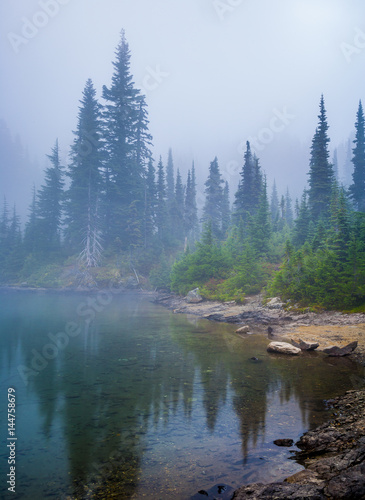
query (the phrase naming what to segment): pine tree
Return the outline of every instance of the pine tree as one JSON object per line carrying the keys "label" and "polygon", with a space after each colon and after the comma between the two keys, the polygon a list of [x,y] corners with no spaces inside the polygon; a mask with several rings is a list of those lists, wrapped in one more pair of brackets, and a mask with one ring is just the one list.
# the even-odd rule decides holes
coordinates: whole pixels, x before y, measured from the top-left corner
{"label": "pine tree", "polygon": [[61,164],[58,141],[57,139],[55,145],[52,149],[52,154],[46,155],[52,165],[45,170],[45,183],[41,187],[38,193],[37,206],[37,217],[39,221],[39,247],[46,253],[53,250],[58,250],[60,247],[60,237],[62,217],[63,191],[64,182],[63,178],[64,172],[64,168]]}
{"label": "pine tree", "polygon": [[167,223],[168,217],[166,199],[166,191],[165,174],[161,156],[157,168],[157,195],[156,218],[156,225],[158,238],[161,243],[166,244],[168,240],[167,227]]}
{"label": "pine tree", "polygon": [[294,233],[293,236],[293,243],[298,247],[304,244],[308,236],[310,222],[311,220],[309,208],[307,201],[307,193],[308,192],[304,191],[302,196],[300,206],[297,200],[297,217],[295,221]]}
{"label": "pine tree", "polygon": [[347,145],[345,161],[343,166],[342,183],[343,185],[347,187],[351,185],[353,180],[352,177],[353,172],[352,155],[351,139],[349,138],[347,142]]}
{"label": "pine tree", "polygon": [[353,149],[353,156],[352,161],[354,168],[352,176],[353,182],[349,189],[350,194],[355,206],[358,211],[365,212],[365,124],[363,108],[360,100],[357,115],[357,120],[355,124],[356,134],[354,142],[355,146]]}
{"label": "pine tree", "polygon": [[348,258],[348,249],[350,238],[350,218],[349,209],[344,189],[335,184],[332,192],[331,209],[331,222],[330,241],[330,245],[334,250],[339,262],[346,262]]}
{"label": "pine tree", "polygon": [[98,265],[102,253],[101,234],[101,199],[103,187],[102,177],[103,159],[103,149],[101,119],[101,108],[96,99],[96,93],[90,78],[86,83],[80,103],[77,128],[73,145],[71,149],[71,162],[67,174],[70,179],[70,186],[66,194],[66,219],[67,227],[65,232],[67,241],[73,251],[79,252],[81,260],[90,268]]}
{"label": "pine tree", "polygon": [[193,161],[191,173],[189,169],[188,173],[186,189],[185,200],[185,206],[184,223],[186,231],[187,236],[190,243],[192,243],[198,238],[198,234],[199,230],[198,223],[197,207],[196,198],[196,190],[195,167]]}
{"label": "pine tree", "polygon": [[234,220],[236,225],[238,225],[240,218],[246,225],[252,215],[253,216],[258,210],[261,198],[262,184],[262,174],[258,158],[251,153],[250,143],[247,140],[246,145],[246,151],[244,155],[244,164],[240,174],[241,178],[239,184],[238,189],[235,195],[234,210]]}
{"label": "pine tree", "polygon": [[118,240],[123,248],[129,248],[131,233],[127,229],[127,221],[134,217],[130,212],[137,213],[140,219],[144,211],[144,205],[145,161],[149,155],[150,136],[147,131],[148,121],[144,98],[134,86],[130,69],[130,50],[123,30],[120,43],[116,51],[116,59],[113,63],[114,71],[110,88],[103,86],[103,97],[106,102],[104,114],[106,143],[107,143],[108,159],[105,173],[106,195],[106,207],[107,237],[108,243]]}
{"label": "pine tree", "polygon": [[25,226],[24,243],[25,250],[29,253],[35,252],[38,247],[38,233],[37,235],[38,227],[37,211],[36,190],[35,185],[33,185],[32,196],[32,200],[31,204],[29,208],[29,215],[28,220]]}
{"label": "pine tree", "polygon": [[174,206],[175,196],[175,190],[174,171],[174,167],[171,147],[168,152],[168,158],[166,168],[166,187],[167,207],[168,211],[170,214]]}
{"label": "pine tree", "polygon": [[175,240],[180,243],[184,241],[185,236],[184,219],[184,190],[180,173],[178,168],[176,178],[176,182],[173,203],[170,215],[172,224],[172,231],[174,235]]}
{"label": "pine tree", "polygon": [[339,181],[339,174],[338,159],[337,148],[335,148],[332,161],[334,178],[337,181]]}
{"label": "pine tree", "polygon": [[290,229],[293,225],[294,215],[293,217],[292,200],[289,191],[288,187],[286,192],[285,199],[285,221]]}
{"label": "pine tree", "polygon": [[221,224],[222,228],[222,232],[223,238],[227,236],[230,225],[231,213],[230,205],[229,186],[228,181],[226,181],[223,189],[222,206],[222,222]]}
{"label": "pine tree", "polygon": [[152,158],[149,159],[149,160],[145,182],[145,201],[144,208],[145,206],[144,221],[144,245],[146,249],[151,244],[155,230],[155,225],[157,202],[157,191],[155,179],[155,170]]}
{"label": "pine tree", "polygon": [[210,164],[208,180],[205,183],[205,193],[206,197],[203,212],[202,223],[211,223],[211,226],[213,237],[220,240],[222,236],[222,212],[223,190],[222,185],[224,181],[222,180],[217,158],[216,156]]}
{"label": "pine tree", "polygon": [[[276,230],[277,228],[279,217],[279,202],[276,184],[276,183],[274,179],[272,190],[270,206],[271,218],[273,229]],[[282,216],[283,218],[283,213]]]}
{"label": "pine tree", "polygon": [[329,127],[327,123],[323,94],[320,101],[320,114],[318,115],[319,123],[312,141],[310,162],[309,181],[308,202],[313,220],[316,221],[320,218],[326,218],[329,214],[331,195],[331,189],[334,178],[332,166],[328,159],[329,157],[328,144],[330,140],[327,133]]}
{"label": "pine tree", "polygon": [[20,218],[17,214],[15,205],[14,204],[12,215],[9,221],[6,242],[6,251],[3,255],[4,259],[2,269],[0,275],[1,278],[6,281],[12,281],[17,280],[24,261],[24,256],[20,226]]}
{"label": "pine tree", "polygon": [[267,196],[266,179],[264,179],[262,189],[261,188],[260,204],[256,214],[254,215],[252,223],[250,228],[251,238],[254,247],[256,251],[260,254],[265,254],[268,250],[268,246],[271,234],[271,226],[270,222],[271,216],[269,204]]}

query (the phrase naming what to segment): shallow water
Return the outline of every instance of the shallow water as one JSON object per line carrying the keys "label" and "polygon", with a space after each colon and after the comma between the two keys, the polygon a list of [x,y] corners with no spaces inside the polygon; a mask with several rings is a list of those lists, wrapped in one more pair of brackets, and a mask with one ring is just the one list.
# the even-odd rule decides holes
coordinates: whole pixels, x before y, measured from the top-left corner
{"label": "shallow water", "polygon": [[[186,315],[176,315],[161,307],[150,303],[147,297],[106,292],[98,295],[11,292],[0,294],[0,342],[1,354],[0,417],[2,424],[0,458],[0,497],[29,499],[78,497],[109,498],[188,499],[200,490],[209,490],[219,483],[234,488],[249,482],[279,480],[303,468],[291,458],[294,448],[278,448],[272,441],[279,438],[298,439],[303,432],[329,418],[324,401],[350,389],[360,369],[348,359],[326,358],[319,353],[305,354],[298,358],[266,353],[267,337],[260,335],[236,336],[234,325],[218,324]],[[9,471],[7,440],[7,389],[14,386],[16,393],[16,495],[7,493],[6,475]]]}

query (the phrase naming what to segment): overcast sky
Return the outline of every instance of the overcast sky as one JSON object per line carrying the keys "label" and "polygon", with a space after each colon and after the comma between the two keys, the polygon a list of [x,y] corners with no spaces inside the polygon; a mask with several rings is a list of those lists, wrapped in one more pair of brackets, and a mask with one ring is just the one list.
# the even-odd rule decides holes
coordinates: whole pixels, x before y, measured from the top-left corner
{"label": "overcast sky", "polygon": [[91,77],[100,97],[102,85],[110,85],[115,50],[123,27],[131,50],[131,69],[136,86],[146,93],[155,159],[161,154],[165,161],[168,148],[172,147],[176,167],[180,167],[184,175],[194,159],[201,181],[206,178],[210,161],[217,155],[223,175],[232,183],[230,191],[235,191],[242,162],[242,146],[248,138],[252,142],[270,183],[275,177],[281,190],[288,184],[295,194],[296,184],[305,183],[309,154],[308,147],[316,127],[320,94],[324,94],[330,128],[331,149],[346,141],[353,131],[359,99],[365,99],[365,1],[359,0],[0,0],[1,51],[1,91],[0,118],[5,120],[12,134],[18,134],[42,170],[45,165],[45,156],[58,138],[65,159],[75,130],[79,102],[86,80]]}

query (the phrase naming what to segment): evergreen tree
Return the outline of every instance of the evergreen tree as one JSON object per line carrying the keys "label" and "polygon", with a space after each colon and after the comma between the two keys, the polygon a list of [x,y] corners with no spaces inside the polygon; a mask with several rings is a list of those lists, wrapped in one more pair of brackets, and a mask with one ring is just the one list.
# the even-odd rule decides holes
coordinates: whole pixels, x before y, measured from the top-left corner
{"label": "evergreen tree", "polygon": [[3,206],[2,217],[1,215],[0,226],[0,241],[3,242],[7,239],[8,232],[9,226],[9,214],[7,201],[5,195],[4,197]]}
{"label": "evergreen tree", "polygon": [[137,209],[138,217],[142,217],[144,209],[144,185],[145,179],[144,163],[148,156],[150,136],[147,131],[148,123],[144,99],[134,85],[130,71],[130,50],[123,30],[120,43],[116,51],[116,59],[113,63],[114,71],[110,88],[103,86],[103,97],[106,102],[104,114],[106,143],[107,143],[108,159],[105,172],[106,194],[106,205],[107,239],[109,243],[118,239],[123,248],[129,248],[131,232],[127,230],[127,221],[134,217]]}
{"label": "evergreen tree", "polygon": [[268,250],[268,246],[271,234],[271,226],[270,222],[271,216],[269,204],[267,195],[266,180],[265,178],[261,191],[260,202],[259,208],[253,218],[250,229],[251,235],[251,240],[256,251],[260,254],[265,254]]}
{"label": "evergreen tree", "polygon": [[350,238],[350,220],[349,209],[344,189],[335,184],[333,190],[331,204],[331,220],[330,243],[331,248],[335,251],[339,263],[347,262],[348,257],[348,249]]}
{"label": "evergreen tree", "polygon": [[151,152],[150,147],[152,144],[152,136],[149,132],[148,125],[149,124],[147,106],[144,95],[138,95],[136,100],[137,112],[137,118],[135,134],[134,145],[134,150],[136,163],[138,167],[138,171],[144,172],[148,163],[151,158]]}
{"label": "evergreen tree", "polygon": [[70,179],[70,186],[66,194],[66,219],[67,227],[65,232],[67,241],[73,251],[78,251],[83,262],[89,267],[97,266],[100,260],[102,248],[101,243],[101,198],[103,187],[102,177],[103,159],[103,148],[101,122],[101,108],[96,99],[96,93],[90,78],[86,83],[80,103],[77,128],[71,152],[71,162],[67,174]]}
{"label": "evergreen tree", "polygon": [[228,181],[226,181],[223,189],[222,206],[222,234],[225,238],[227,236],[230,225],[231,213],[230,205],[229,186]]}
{"label": "evergreen tree", "polygon": [[288,187],[286,192],[285,199],[285,221],[290,229],[293,225],[293,221],[294,219],[292,205],[292,200],[290,196],[290,195]]}
{"label": "evergreen tree", "polygon": [[349,138],[347,142],[346,156],[345,161],[343,166],[342,183],[343,185],[347,187],[351,185],[353,180],[352,177],[353,172],[352,155],[352,148],[351,146],[352,142],[350,138]]}
{"label": "evergreen tree", "polygon": [[36,195],[36,189],[34,185],[33,186],[32,197],[32,201],[29,210],[29,215],[28,220],[25,226],[24,245],[26,252],[31,253],[35,252],[38,247],[38,237],[37,233],[38,229],[37,208]]}
{"label": "evergreen tree", "polygon": [[24,255],[20,225],[20,219],[16,212],[16,207],[13,208],[12,217],[8,218],[7,208],[4,204],[4,210],[2,219],[2,223],[6,221],[5,237],[0,240],[0,279],[6,282],[8,281],[13,282],[18,280],[20,271],[23,265]]}
{"label": "evergreen tree", "polygon": [[183,242],[185,237],[184,218],[184,190],[180,173],[178,168],[176,178],[176,184],[175,188],[174,199],[171,211],[172,231],[174,235],[174,239],[178,242]]}
{"label": "evergreen tree", "polygon": [[166,168],[166,189],[167,205],[167,209],[170,214],[173,209],[175,198],[175,190],[174,171],[174,167],[171,147],[168,152],[168,158]]}
{"label": "evergreen tree", "polygon": [[334,178],[337,181],[339,181],[339,172],[338,161],[337,148],[335,148],[332,161]]}
{"label": "evergreen tree", "polygon": [[198,217],[197,213],[196,192],[196,188],[195,169],[193,161],[191,173],[189,169],[188,173],[186,189],[185,198],[185,211],[184,218],[186,233],[189,241],[194,242],[198,237]]}
{"label": "evergreen tree", "polygon": [[157,191],[155,179],[155,170],[152,158],[149,159],[149,160],[145,182],[145,198],[144,229],[144,243],[145,249],[151,244],[155,230],[155,225],[157,202]]}
{"label": "evergreen tree", "polygon": [[244,155],[244,164],[240,174],[241,178],[239,184],[238,189],[235,195],[234,210],[234,216],[235,224],[238,225],[240,218],[246,225],[249,220],[257,211],[261,200],[262,182],[262,175],[258,158],[251,153],[250,143],[247,140],[246,145],[246,151]]}
{"label": "evergreen tree", "polygon": [[353,182],[350,187],[349,190],[351,197],[354,202],[355,206],[358,211],[365,212],[365,124],[363,108],[360,100],[357,115],[357,120],[355,124],[356,133],[354,142],[355,146],[353,149],[353,156],[352,161],[354,168],[352,176]]}
{"label": "evergreen tree", "polygon": [[309,182],[308,201],[312,218],[316,222],[320,217],[326,218],[329,214],[331,195],[331,189],[334,178],[332,166],[328,159],[329,157],[328,144],[330,140],[327,133],[329,127],[327,123],[323,94],[320,101],[320,114],[318,115],[319,123],[312,141],[311,152],[309,178]]}
{"label": "evergreen tree", "polygon": [[[271,197],[270,207],[272,226],[273,224],[273,229],[276,230],[278,225],[279,215],[279,202],[276,184],[275,180],[274,179]],[[283,217],[283,212],[282,214],[282,219]]]}
{"label": "evergreen tree", "polygon": [[210,164],[208,180],[205,183],[205,193],[206,197],[203,212],[202,222],[207,223],[211,223],[213,237],[220,240],[222,236],[222,213],[223,191],[222,185],[224,182],[221,177],[217,158],[216,156]]}
{"label": "evergreen tree", "polygon": [[304,244],[308,236],[310,222],[311,220],[309,208],[307,201],[307,193],[308,192],[304,191],[302,196],[300,206],[297,200],[297,217],[295,221],[294,231],[293,238],[293,243],[298,247]]}
{"label": "evergreen tree", "polygon": [[157,168],[157,195],[156,218],[156,225],[158,238],[161,243],[166,244],[168,240],[167,223],[168,217],[166,199],[166,189],[165,174],[161,156]]}
{"label": "evergreen tree", "polygon": [[37,206],[37,217],[39,221],[39,245],[42,250],[46,252],[60,249],[60,234],[62,218],[63,190],[64,182],[63,177],[64,173],[60,158],[58,141],[57,139],[55,145],[52,149],[52,154],[46,156],[52,162],[50,167],[46,168],[45,173],[45,181],[38,193]]}

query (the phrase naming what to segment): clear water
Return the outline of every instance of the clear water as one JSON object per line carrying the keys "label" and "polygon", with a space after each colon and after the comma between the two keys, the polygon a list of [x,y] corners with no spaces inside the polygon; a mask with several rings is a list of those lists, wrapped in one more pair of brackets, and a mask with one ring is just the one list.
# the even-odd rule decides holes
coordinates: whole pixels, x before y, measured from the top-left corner
{"label": "clear water", "polygon": [[[269,340],[263,335],[254,335],[243,338],[234,334],[235,326],[215,323],[185,315],[177,315],[150,302],[149,298],[140,295],[103,293],[98,295],[16,292],[0,293],[0,411],[1,433],[0,464],[0,497],[25,499],[108,498],[188,499],[202,489],[209,490],[219,483],[235,488],[249,482],[279,480],[303,468],[291,458],[294,448],[278,448],[272,441],[279,438],[298,439],[303,432],[328,418],[324,400],[335,396],[352,387],[351,379],[360,369],[348,359],[331,359],[315,353],[296,357],[270,355],[265,351]],[[7,492],[6,475],[9,471],[7,441],[7,387],[14,387],[16,391],[16,495]]]}

